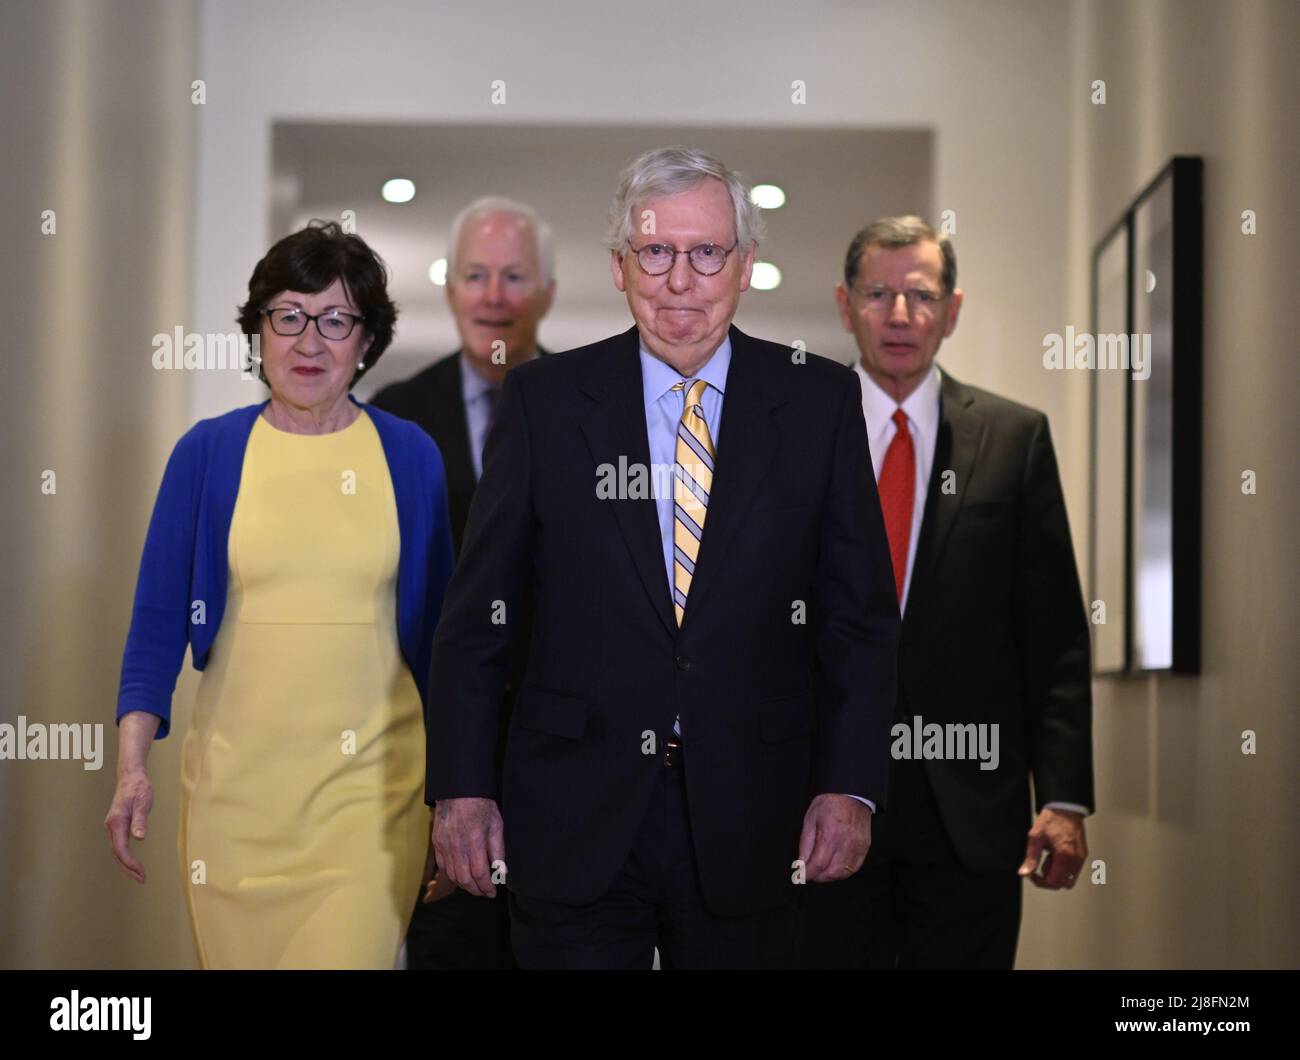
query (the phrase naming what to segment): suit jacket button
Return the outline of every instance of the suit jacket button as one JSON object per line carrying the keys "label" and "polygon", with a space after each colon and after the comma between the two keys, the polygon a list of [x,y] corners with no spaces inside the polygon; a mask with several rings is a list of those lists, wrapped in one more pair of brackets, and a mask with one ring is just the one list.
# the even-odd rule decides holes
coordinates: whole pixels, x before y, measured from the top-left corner
{"label": "suit jacket button", "polygon": [[692,664],[690,660],[683,656],[676,656],[676,665],[679,670],[685,671],[690,669]]}

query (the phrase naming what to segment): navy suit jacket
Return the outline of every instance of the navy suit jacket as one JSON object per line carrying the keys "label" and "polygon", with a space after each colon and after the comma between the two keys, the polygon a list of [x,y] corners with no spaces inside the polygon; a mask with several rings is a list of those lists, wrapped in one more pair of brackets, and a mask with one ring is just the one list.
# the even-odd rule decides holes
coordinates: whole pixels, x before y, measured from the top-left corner
{"label": "navy suit jacket", "polygon": [[744,915],[788,900],[802,817],[815,793],[854,793],[885,803],[900,621],[886,537],[871,467],[856,375],[840,364],[747,336],[735,328],[707,522],[682,626],[674,620],[653,497],[602,498],[596,491],[601,465],[650,464],[636,328],[596,344],[522,365],[508,373],[460,555],[432,648],[426,799],[497,795],[494,757],[501,692],[507,678],[511,629],[522,593],[531,587],[536,609],[526,671],[509,727],[502,794],[508,886],[520,894],[578,906],[607,891],[630,851],[652,795],[664,742],[680,715],[685,739],[687,800],[705,900],[718,915]]}

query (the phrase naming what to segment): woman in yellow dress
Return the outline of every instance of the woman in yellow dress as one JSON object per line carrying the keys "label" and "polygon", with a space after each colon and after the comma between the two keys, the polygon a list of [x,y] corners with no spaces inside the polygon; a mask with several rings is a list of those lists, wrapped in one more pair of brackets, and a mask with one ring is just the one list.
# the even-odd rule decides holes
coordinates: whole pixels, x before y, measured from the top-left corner
{"label": "woman in yellow dress", "polygon": [[311,226],[276,243],[255,269],[240,319],[245,331],[260,336],[261,371],[271,390],[269,401],[202,422],[181,438],[168,463],[145,545],[119,693],[118,787],[105,823],[117,861],[141,883],[145,870],[129,849],[129,836],[142,840],[153,794],[145,769],[148,747],[169,730],[171,695],[187,643],[202,675],[182,753],[181,872],[198,958],[204,968],[392,968],[427,860],[430,816],[423,800],[425,753],[423,721],[431,638],[453,562],[444,473],[437,447],[419,427],[352,400],[349,389],[390,343],[397,310],[387,296],[385,267],[363,241],[331,224]]}

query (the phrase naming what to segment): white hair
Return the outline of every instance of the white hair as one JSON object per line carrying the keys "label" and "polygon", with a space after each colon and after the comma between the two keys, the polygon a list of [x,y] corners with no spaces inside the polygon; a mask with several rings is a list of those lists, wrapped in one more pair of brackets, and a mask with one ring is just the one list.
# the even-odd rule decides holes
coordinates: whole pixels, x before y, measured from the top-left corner
{"label": "white hair", "polygon": [[533,208],[520,202],[499,196],[485,196],[473,201],[456,215],[450,226],[448,258],[448,282],[453,283],[461,234],[466,224],[481,217],[493,214],[507,214],[521,219],[529,225],[534,236],[541,273],[540,280],[544,288],[554,279],[555,257],[553,233],[551,226],[541,219]]}
{"label": "white hair", "polygon": [[632,161],[621,175],[617,192],[610,210],[606,247],[618,253],[629,245],[634,230],[633,211],[647,201],[688,191],[707,179],[717,179],[724,184],[732,200],[736,240],[742,249],[756,244],[765,236],[765,225],[759,208],[751,201],[749,190],[740,175],[715,158],[702,152],[681,146],[671,146],[648,151]]}

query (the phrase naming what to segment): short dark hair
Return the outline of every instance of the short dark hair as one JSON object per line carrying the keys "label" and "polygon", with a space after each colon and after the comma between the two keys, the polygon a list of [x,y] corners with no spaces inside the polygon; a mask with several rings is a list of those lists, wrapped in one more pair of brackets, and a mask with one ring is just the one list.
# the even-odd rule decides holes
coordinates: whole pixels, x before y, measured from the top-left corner
{"label": "short dark hair", "polygon": [[855,235],[849,246],[844,265],[844,280],[846,288],[852,287],[857,277],[863,253],[872,245],[890,249],[913,245],[923,241],[935,242],[940,248],[943,261],[941,279],[946,294],[950,294],[956,289],[957,265],[955,250],[947,236],[941,236],[923,219],[914,215],[901,215],[882,218],[872,222]]}
{"label": "short dark hair", "polygon": [[[387,295],[388,272],[384,263],[361,237],[347,233],[334,221],[312,220],[309,225],[277,241],[258,263],[249,281],[248,300],[238,308],[238,324],[246,335],[260,335],[262,318],[261,312],[276,295],[285,290],[317,294],[339,279],[363,318],[362,326],[372,339],[352,384],[380,358],[392,341],[398,309]],[[266,381],[259,365],[259,376]]]}

